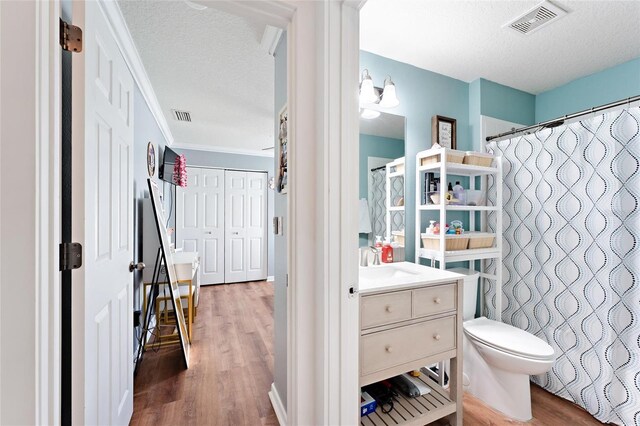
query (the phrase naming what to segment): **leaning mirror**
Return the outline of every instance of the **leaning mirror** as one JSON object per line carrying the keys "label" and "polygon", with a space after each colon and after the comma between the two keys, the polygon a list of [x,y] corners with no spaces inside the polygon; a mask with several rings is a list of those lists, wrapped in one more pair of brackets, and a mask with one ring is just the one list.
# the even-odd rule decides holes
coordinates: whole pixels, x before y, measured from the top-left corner
{"label": "leaning mirror", "polygon": [[360,247],[375,245],[377,239],[394,243],[394,261],[404,260],[405,200],[405,120],[403,116],[380,112],[380,114],[361,114],[360,121],[359,152],[359,173],[360,221],[359,225]]}

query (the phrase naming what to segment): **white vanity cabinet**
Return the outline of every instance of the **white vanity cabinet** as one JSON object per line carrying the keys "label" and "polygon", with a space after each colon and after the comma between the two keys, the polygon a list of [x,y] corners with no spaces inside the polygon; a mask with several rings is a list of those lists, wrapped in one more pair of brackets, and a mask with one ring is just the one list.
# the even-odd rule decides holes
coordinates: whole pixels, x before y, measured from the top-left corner
{"label": "white vanity cabinet", "polygon": [[385,414],[378,408],[374,413],[361,418],[361,425],[424,425],[447,416],[451,425],[462,425],[462,281],[443,278],[398,286],[378,286],[374,288],[360,287],[360,385],[364,386],[447,359],[451,360],[449,390],[445,390],[423,373],[420,377],[431,390],[429,394],[415,398],[409,398],[399,394],[390,413]]}

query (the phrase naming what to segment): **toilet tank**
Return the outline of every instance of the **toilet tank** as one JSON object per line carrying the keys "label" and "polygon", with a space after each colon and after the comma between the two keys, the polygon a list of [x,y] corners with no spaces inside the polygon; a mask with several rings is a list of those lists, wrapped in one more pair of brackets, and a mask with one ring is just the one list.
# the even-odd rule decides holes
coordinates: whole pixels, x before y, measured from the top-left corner
{"label": "toilet tank", "polygon": [[464,279],[463,294],[463,321],[474,319],[476,310],[478,286],[479,272],[473,270],[462,268],[453,268],[447,270],[464,275],[463,281]]}

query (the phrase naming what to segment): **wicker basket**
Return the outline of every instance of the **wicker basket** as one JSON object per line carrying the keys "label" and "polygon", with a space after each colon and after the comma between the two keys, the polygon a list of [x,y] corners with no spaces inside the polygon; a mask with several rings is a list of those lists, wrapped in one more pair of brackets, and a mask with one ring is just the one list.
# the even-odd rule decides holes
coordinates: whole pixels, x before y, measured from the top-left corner
{"label": "wicker basket", "polygon": [[464,234],[469,238],[468,249],[474,249],[489,248],[493,246],[495,239],[495,234],[479,232],[471,232]]}
{"label": "wicker basket", "polygon": [[463,164],[479,166],[486,167],[491,167],[493,162],[494,156],[490,154],[475,152],[471,151],[467,151],[463,159]]}
{"label": "wicker basket", "polygon": [[[469,242],[469,238],[465,234],[461,235],[445,235],[445,251],[465,250]],[[423,248],[433,250],[440,250],[440,235],[435,235],[421,234],[422,240]]]}
{"label": "wicker basket", "polygon": [[440,162],[442,150],[446,150],[447,163],[451,163],[462,164],[465,157],[465,151],[460,151],[443,148],[439,149],[432,149],[425,157],[420,160],[420,165],[423,166],[428,164],[432,164]]}

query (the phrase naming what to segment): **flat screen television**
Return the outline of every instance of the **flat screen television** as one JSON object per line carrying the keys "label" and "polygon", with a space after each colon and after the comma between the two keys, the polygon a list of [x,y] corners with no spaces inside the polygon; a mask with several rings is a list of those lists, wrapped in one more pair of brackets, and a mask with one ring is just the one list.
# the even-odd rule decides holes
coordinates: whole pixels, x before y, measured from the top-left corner
{"label": "flat screen television", "polygon": [[165,147],[163,157],[162,163],[159,169],[159,178],[162,180],[175,185],[175,182],[173,178],[174,170],[174,165],[178,154],[174,151],[168,147]]}

